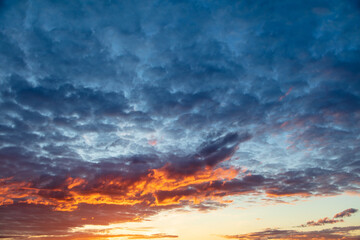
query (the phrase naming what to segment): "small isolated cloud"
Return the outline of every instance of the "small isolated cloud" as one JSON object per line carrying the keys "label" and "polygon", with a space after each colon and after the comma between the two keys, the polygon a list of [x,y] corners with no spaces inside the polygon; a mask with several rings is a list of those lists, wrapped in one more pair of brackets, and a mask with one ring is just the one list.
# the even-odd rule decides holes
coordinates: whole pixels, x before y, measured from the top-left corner
{"label": "small isolated cloud", "polygon": [[339,220],[331,219],[327,217],[320,219],[317,221],[309,221],[305,224],[300,226],[302,227],[317,226],[321,226],[327,224],[332,224],[340,222],[344,222],[343,221],[342,219]]}
{"label": "small isolated cloud", "polygon": [[350,208],[348,209],[347,209],[341,212],[334,215],[334,218],[337,218],[350,217],[350,216],[358,211],[358,209]]}
{"label": "small isolated cloud", "polygon": [[316,221],[309,221],[305,224],[299,226],[301,227],[320,226],[327,224],[332,224],[340,222],[344,222],[344,220],[342,219],[336,219],[338,218],[349,217],[353,214],[359,210],[353,208],[349,208],[339,213],[335,214],[333,218],[332,219],[327,217],[320,219]]}

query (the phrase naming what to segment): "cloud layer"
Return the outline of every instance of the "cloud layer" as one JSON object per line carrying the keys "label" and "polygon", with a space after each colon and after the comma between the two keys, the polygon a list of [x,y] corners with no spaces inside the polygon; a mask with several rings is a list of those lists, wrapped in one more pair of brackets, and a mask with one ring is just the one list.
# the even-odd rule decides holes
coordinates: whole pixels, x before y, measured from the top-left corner
{"label": "cloud layer", "polygon": [[[5,1],[0,2],[0,110],[0,215],[0,231],[7,235],[66,234],[69,229],[87,224],[107,224],[113,222],[140,221],[165,209],[189,207],[203,210],[220,208],[231,202],[235,196],[263,196],[282,199],[341,194],[345,192],[359,193],[360,171],[359,141],[360,131],[360,64],[360,26],[359,4],[355,1],[240,1],[70,1]],[[354,213],[350,209],[333,219]]]}
{"label": "cloud layer", "polygon": [[224,238],[231,239],[251,240],[272,239],[284,240],[289,239],[300,240],[323,239],[335,239],[354,240],[359,238],[359,236],[355,236],[351,235],[351,231],[358,231],[360,228],[359,226],[350,226],[348,227],[336,227],[328,229],[325,229],[317,231],[302,231],[288,230],[268,229],[263,231],[246,234],[240,235],[229,235],[223,236]]}

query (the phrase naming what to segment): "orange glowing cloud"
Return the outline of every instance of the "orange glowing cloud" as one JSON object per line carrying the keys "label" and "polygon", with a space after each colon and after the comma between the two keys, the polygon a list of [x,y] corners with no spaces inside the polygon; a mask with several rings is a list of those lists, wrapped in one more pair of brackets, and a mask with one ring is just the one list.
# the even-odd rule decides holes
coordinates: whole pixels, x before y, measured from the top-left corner
{"label": "orange glowing cloud", "polygon": [[[80,204],[100,204],[123,205],[133,205],[143,203],[152,206],[160,206],[178,204],[184,200],[197,204],[207,200],[214,200],[222,202],[222,197],[206,192],[202,193],[199,189],[191,195],[187,194],[183,194],[194,186],[205,183],[211,184],[212,181],[221,181],[225,182],[233,179],[238,175],[239,170],[232,168],[225,169],[223,168],[212,169],[210,166],[200,170],[191,175],[173,176],[168,172],[167,165],[161,168],[149,170],[146,174],[139,177],[135,180],[130,180],[122,177],[98,179],[90,183],[86,179],[69,177],[63,181],[62,186],[52,189],[46,189],[38,187],[32,183],[28,182],[18,182],[11,179],[0,179],[0,205],[14,204],[14,202],[40,205],[48,205],[53,206],[55,211],[73,211],[77,209]],[[172,193],[167,196],[163,193]]]}
{"label": "orange glowing cloud", "polygon": [[288,197],[299,197],[306,198],[312,196],[312,194],[311,193],[303,192],[287,193],[282,193],[270,192],[266,192],[266,196],[271,198]]}

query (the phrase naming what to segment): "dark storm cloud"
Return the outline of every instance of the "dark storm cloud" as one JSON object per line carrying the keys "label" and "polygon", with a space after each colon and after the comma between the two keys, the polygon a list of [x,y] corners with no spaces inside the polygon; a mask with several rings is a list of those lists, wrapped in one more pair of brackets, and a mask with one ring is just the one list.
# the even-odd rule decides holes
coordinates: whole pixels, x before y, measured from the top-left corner
{"label": "dark storm cloud", "polygon": [[[209,209],[224,206],[220,201],[209,202],[209,195],[221,199],[226,196],[264,193],[271,197],[326,195],[340,194],[346,191],[357,192],[360,171],[358,137],[360,133],[360,86],[359,82],[360,24],[359,6],[356,1],[255,1],[100,1],[6,1],[0,1],[0,175],[11,187],[12,198],[3,193],[0,200],[6,205],[0,207],[9,217],[0,223],[14,222],[7,235],[25,231],[21,222],[34,222],[32,234],[42,234],[45,222],[57,225],[51,216],[58,214],[63,226],[62,231],[83,224],[64,212],[52,211],[58,202],[75,203],[74,197],[77,193],[83,197],[95,194],[118,197],[130,194],[137,182],[160,184],[160,178],[177,183],[169,188],[161,182],[159,189],[153,189],[143,196],[138,192],[129,200],[138,200],[147,207],[152,204],[165,205],[152,208],[145,215],[152,215],[164,208],[190,206],[200,209]],[[119,219],[130,221],[146,208],[135,204],[129,213],[131,217],[123,217],[121,205],[115,205],[121,216],[110,217],[112,211],[104,212],[97,224],[105,224]],[[20,203],[26,200],[51,202],[52,207]],[[43,222],[37,222],[38,207],[47,207]],[[31,214],[35,219],[20,218],[21,209],[35,212]],[[72,214],[85,208],[98,207],[84,202]],[[19,194],[17,190],[29,194],[28,198]],[[112,180],[116,183],[123,182],[121,186],[109,184]],[[205,200],[196,204],[197,198]],[[193,177],[196,181],[186,182]]]}

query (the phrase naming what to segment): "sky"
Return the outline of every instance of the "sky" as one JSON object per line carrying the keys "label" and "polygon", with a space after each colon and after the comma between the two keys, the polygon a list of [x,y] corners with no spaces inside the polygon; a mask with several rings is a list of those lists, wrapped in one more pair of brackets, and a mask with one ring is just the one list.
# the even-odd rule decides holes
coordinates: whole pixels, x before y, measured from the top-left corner
{"label": "sky", "polygon": [[66,1],[54,0],[0,0],[0,238],[10,240],[32,239],[47,240],[81,240],[164,239],[197,240],[340,239],[347,240],[360,239],[360,2],[356,0],[253,1],[249,0],[177,0],[169,1],[81,0]]}

